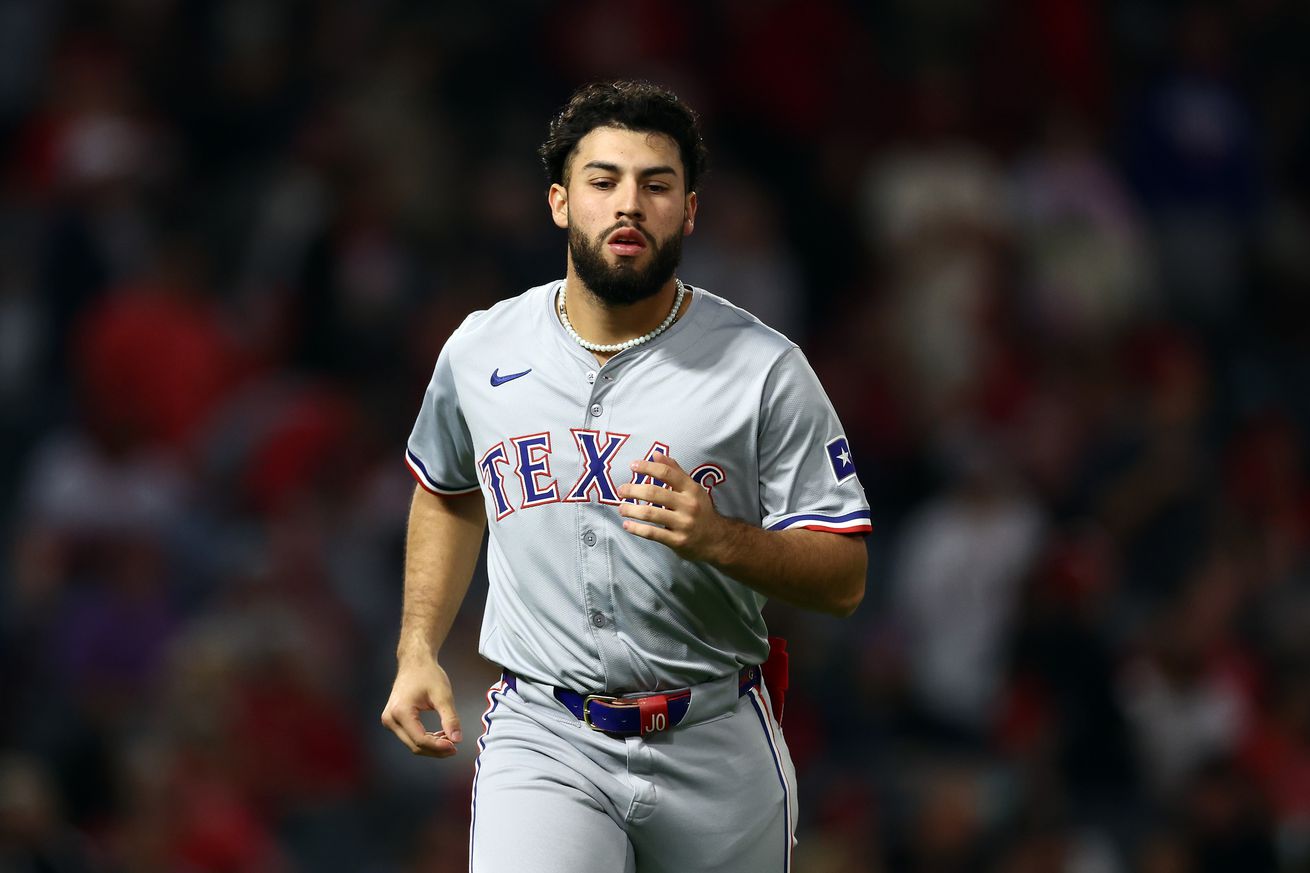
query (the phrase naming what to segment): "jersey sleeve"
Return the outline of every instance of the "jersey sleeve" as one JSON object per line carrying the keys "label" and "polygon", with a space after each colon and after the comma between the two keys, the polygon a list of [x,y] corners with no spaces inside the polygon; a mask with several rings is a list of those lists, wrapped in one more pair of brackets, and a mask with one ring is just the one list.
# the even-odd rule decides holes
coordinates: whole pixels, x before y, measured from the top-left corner
{"label": "jersey sleeve", "polygon": [[805,529],[854,534],[871,532],[871,514],[864,491],[858,479],[848,443],[837,416],[815,373],[799,349],[794,347],[781,356],[768,374],[761,403],[759,439],[759,466],[762,526],[768,530]]}
{"label": "jersey sleeve", "polygon": [[422,487],[433,493],[451,495],[471,492],[479,489],[471,436],[460,405],[451,365],[451,343],[447,342],[439,356],[407,444],[406,462],[411,472]]}

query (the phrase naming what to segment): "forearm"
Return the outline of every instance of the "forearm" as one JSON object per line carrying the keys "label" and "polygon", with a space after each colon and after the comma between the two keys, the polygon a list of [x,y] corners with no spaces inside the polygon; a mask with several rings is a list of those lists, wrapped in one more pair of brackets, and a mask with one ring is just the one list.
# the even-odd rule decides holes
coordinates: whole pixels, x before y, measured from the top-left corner
{"label": "forearm", "polygon": [[[416,486],[411,505],[407,531],[401,632],[397,650],[398,667],[396,679],[380,721],[414,753],[441,758],[453,755],[462,736],[448,676],[437,663],[435,656],[449,631],[471,581],[486,522],[482,500],[478,493],[449,496],[436,495]],[[436,710],[443,726],[440,731],[428,731],[420,718],[422,712]]]}
{"label": "forearm", "polygon": [[850,615],[864,598],[867,555],[863,536],[804,530],[768,531],[734,519],[720,517],[720,535],[706,557],[708,563],[740,582],[767,596],[801,607],[843,616]]}
{"label": "forearm", "polygon": [[707,490],[691,479],[672,457],[657,454],[651,459],[631,463],[631,470],[666,485],[629,483],[618,487],[624,529],[633,535],[664,544],[685,559],[707,563],[763,594],[798,606],[844,616],[851,614],[863,599],[868,556],[861,536],[806,530],[769,531],[717,513]]}
{"label": "forearm", "polygon": [[416,486],[410,509],[406,540],[402,620],[397,655],[399,661],[415,658],[431,660],[444,642],[469,586],[474,571],[486,521],[480,493],[450,496],[436,495]]}

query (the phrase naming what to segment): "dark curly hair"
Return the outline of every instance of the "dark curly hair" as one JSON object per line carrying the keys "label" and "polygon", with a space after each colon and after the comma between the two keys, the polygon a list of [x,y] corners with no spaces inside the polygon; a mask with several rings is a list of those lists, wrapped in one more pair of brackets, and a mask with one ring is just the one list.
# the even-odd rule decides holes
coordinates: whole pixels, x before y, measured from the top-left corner
{"label": "dark curly hair", "polygon": [[609,126],[640,132],[660,133],[668,136],[677,143],[684,166],[687,192],[694,191],[706,167],[708,155],[699,127],[698,115],[673,92],[644,81],[615,81],[588,84],[578,89],[550,124],[548,137],[538,150],[550,184],[567,184],[568,161],[582,138],[595,128]]}

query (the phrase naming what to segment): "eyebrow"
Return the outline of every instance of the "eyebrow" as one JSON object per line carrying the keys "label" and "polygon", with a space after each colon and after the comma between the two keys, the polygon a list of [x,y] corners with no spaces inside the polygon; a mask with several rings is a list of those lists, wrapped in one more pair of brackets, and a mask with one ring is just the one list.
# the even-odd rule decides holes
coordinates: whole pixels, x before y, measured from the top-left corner
{"label": "eyebrow", "polygon": [[[638,172],[638,177],[643,179],[658,175],[667,174],[677,176],[677,171],[672,166],[664,165],[660,165],[645,168]],[[617,174],[621,172],[619,166],[612,163],[600,161],[591,161],[584,165],[582,169],[597,169]]]}

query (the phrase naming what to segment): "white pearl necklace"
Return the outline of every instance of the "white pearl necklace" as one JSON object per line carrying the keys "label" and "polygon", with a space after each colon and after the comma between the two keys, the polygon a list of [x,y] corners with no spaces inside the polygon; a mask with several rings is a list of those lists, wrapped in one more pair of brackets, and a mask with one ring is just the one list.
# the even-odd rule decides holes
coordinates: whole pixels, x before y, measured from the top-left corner
{"label": "white pearl necklace", "polygon": [[583,339],[576,331],[568,319],[565,306],[565,286],[561,285],[559,293],[558,312],[562,325],[577,344],[586,350],[596,353],[617,353],[647,343],[660,335],[670,327],[676,318],[682,304],[687,289],[680,279],[675,279],[677,291],[672,309],[660,325],[644,335],[615,344],[603,344],[593,343]]}

